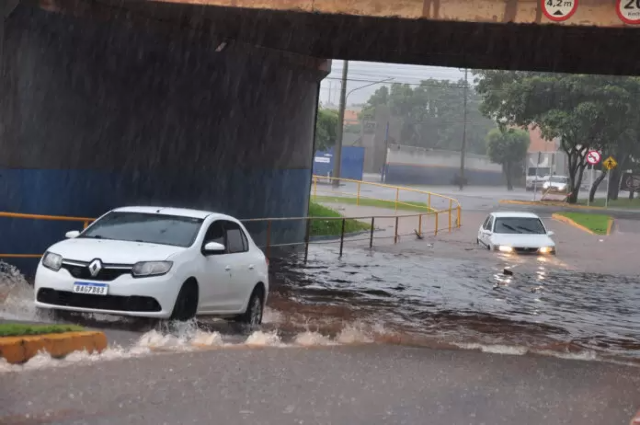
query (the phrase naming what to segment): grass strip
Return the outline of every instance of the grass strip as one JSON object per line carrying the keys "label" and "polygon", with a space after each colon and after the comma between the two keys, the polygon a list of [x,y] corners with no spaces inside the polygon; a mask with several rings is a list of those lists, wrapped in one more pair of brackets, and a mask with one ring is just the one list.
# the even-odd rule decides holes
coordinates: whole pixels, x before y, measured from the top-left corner
{"label": "grass strip", "polygon": [[[311,220],[310,229],[310,236],[338,236],[341,234],[342,226],[342,220],[327,220],[316,219]],[[309,208],[309,217],[318,217],[322,218],[329,217],[343,217],[340,213],[332,209],[312,201],[311,200]],[[371,225],[352,219],[347,218],[345,222],[345,234],[371,230]]]}
{"label": "grass strip", "polygon": [[82,331],[85,329],[80,326],[71,325],[41,324],[3,323],[5,324],[0,324],[0,337],[29,336],[58,333]]}
{"label": "grass strip", "polygon": [[562,212],[558,214],[568,218],[572,220],[576,223],[590,230],[594,233],[604,235],[607,233],[610,217],[606,215],[600,214],[595,214],[576,212]]}

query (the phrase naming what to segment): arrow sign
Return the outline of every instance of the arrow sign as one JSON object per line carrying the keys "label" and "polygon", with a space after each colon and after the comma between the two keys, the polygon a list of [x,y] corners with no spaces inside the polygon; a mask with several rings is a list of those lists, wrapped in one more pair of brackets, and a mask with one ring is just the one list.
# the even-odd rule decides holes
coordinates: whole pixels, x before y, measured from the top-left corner
{"label": "arrow sign", "polygon": [[549,19],[555,22],[567,21],[576,11],[578,6],[578,0],[540,0],[543,13]]}
{"label": "arrow sign", "polygon": [[595,151],[589,151],[586,158],[587,162],[591,165],[595,165],[600,162],[601,156],[599,152]]}

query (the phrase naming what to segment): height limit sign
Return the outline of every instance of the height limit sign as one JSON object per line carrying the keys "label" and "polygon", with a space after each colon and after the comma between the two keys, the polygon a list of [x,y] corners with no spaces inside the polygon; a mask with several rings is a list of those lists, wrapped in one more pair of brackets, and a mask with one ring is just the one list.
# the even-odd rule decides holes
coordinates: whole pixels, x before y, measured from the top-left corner
{"label": "height limit sign", "polygon": [[578,5],[578,0],[540,0],[544,15],[549,19],[556,22],[566,21],[576,12]]}

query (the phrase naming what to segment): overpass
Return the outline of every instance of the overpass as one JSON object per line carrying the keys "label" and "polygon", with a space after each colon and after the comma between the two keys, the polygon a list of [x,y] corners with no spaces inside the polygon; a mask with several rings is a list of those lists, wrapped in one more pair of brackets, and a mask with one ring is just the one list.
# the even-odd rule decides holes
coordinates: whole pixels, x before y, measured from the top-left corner
{"label": "overpass", "polygon": [[[0,9],[0,209],[17,212],[92,217],[121,204],[166,204],[221,210],[240,217],[306,216],[311,178],[314,123],[320,81],[330,72],[330,58],[454,66],[620,74],[637,74],[640,63],[636,56],[639,30],[619,18],[613,0],[582,0],[576,9],[571,6],[575,0],[561,2],[569,19],[557,23],[546,17],[540,2],[520,0],[203,0],[146,1],[142,0],[3,0]],[[0,224],[0,252],[38,252],[68,229],[66,224],[4,222]],[[300,237],[304,228],[285,229]],[[26,234],[43,236],[37,240],[26,239]]]}

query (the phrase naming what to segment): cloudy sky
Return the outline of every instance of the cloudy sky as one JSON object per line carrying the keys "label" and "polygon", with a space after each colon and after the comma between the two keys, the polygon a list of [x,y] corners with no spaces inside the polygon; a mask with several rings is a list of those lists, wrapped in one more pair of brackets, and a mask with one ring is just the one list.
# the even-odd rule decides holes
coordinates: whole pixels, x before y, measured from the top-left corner
{"label": "cloudy sky", "polygon": [[[420,81],[431,78],[441,80],[452,80],[457,81],[465,76],[461,69],[430,66],[406,65],[367,62],[349,62],[349,80],[347,86],[348,91],[361,87],[364,88],[353,91],[349,96],[347,101],[348,105],[361,104],[367,101],[377,88],[385,83],[368,85],[378,81],[394,78],[387,84],[398,83],[419,84]],[[339,104],[340,87],[343,65],[343,61],[333,60],[332,71],[330,75],[324,79],[321,85],[320,99],[323,104]]]}

